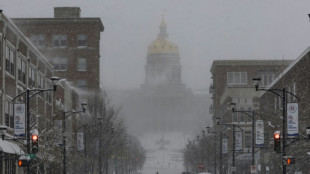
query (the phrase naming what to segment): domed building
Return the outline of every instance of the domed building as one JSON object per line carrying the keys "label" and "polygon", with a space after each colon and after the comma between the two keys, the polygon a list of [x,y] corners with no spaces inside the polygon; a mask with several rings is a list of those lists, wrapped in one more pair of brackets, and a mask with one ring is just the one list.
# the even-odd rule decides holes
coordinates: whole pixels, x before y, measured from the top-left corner
{"label": "domed building", "polygon": [[167,31],[166,33],[167,28],[163,19],[160,25],[160,32],[157,39],[150,44],[148,48],[147,57],[147,62],[145,68],[145,84],[148,85],[156,85],[156,86],[160,85],[175,84],[180,85],[181,81],[181,68],[179,55],[178,48],[175,44],[172,43],[167,40]]}
{"label": "domed building", "polygon": [[[125,119],[129,132],[139,137],[143,145],[154,159],[147,163],[151,166],[159,166],[169,168],[168,163],[175,165],[182,168],[183,163],[171,156],[167,156],[163,159],[164,154],[173,154],[182,159],[182,155],[180,150],[184,148],[187,141],[187,137],[199,131],[201,126],[205,126],[207,119],[208,96],[204,95],[195,95],[182,81],[182,67],[180,61],[178,46],[168,40],[167,26],[164,20],[162,20],[159,27],[159,33],[157,37],[147,48],[145,71],[145,82],[139,89],[123,92],[118,94],[119,103],[122,107],[121,112]],[[150,164],[153,162],[158,162],[155,164]],[[113,100],[117,99],[113,96]]]}
{"label": "domed building", "polygon": [[159,33],[156,39],[149,44],[147,48],[145,71],[145,80],[139,89],[125,92],[121,94],[121,99],[122,112],[128,125],[129,131],[133,131],[134,134],[145,134],[146,132],[169,131],[176,131],[186,133],[193,131],[193,128],[199,126],[200,122],[206,120],[207,110],[205,101],[201,102],[201,100],[207,100],[207,97],[197,97],[182,81],[182,67],[180,61],[178,46],[168,40],[167,26],[163,18],[159,27]]}

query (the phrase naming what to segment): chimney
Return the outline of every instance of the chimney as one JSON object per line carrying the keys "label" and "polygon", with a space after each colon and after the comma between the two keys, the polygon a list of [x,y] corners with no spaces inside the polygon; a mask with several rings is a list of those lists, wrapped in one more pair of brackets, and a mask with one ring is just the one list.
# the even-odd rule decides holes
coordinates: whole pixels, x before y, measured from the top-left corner
{"label": "chimney", "polygon": [[80,18],[80,13],[81,11],[79,7],[54,7],[54,18]]}

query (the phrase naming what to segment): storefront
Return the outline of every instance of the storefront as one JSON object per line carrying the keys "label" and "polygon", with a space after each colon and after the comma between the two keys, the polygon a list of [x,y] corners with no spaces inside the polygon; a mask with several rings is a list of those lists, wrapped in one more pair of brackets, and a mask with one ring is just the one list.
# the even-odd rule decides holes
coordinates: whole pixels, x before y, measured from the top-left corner
{"label": "storefront", "polygon": [[20,146],[14,143],[10,142],[9,141],[0,139],[0,174],[24,174],[24,169],[20,167],[18,167],[18,160],[21,154],[24,154],[23,150],[20,147]]}

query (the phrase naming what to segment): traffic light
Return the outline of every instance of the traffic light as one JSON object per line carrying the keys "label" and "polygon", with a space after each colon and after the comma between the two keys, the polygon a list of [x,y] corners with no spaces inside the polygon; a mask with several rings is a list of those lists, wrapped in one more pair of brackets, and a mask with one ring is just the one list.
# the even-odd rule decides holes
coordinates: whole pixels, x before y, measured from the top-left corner
{"label": "traffic light", "polygon": [[291,156],[284,156],[283,158],[285,166],[286,165],[296,164],[295,163],[295,158]]}
{"label": "traffic light", "polygon": [[39,147],[38,140],[38,135],[34,134],[33,134],[31,138],[32,140],[32,153],[34,154],[38,152],[38,145]]}
{"label": "traffic light", "polygon": [[21,156],[18,161],[18,167],[23,167],[31,165],[30,164],[30,158],[25,156]]}
{"label": "traffic light", "polygon": [[274,151],[279,152],[277,153],[281,152],[281,140],[280,131],[276,131],[274,134]]}

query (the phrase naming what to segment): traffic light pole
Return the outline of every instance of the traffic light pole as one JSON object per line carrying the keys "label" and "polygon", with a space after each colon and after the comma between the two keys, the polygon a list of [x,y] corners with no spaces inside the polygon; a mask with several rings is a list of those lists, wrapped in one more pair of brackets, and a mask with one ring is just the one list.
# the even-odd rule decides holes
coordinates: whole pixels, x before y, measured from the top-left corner
{"label": "traffic light pole", "polygon": [[[282,160],[281,158],[282,166],[282,173],[285,174],[286,174],[286,165],[284,164],[284,160],[283,160],[286,155],[286,142],[287,136],[286,138],[287,132],[286,134],[287,128],[287,115],[286,111],[287,107],[287,103],[286,98],[287,100],[287,94],[294,96],[299,102],[300,100],[295,94],[288,91],[287,92],[285,88],[279,89],[260,89],[259,86],[259,81],[262,79],[258,78],[252,78],[254,79],[252,80],[256,82],[255,87],[256,91],[260,91],[258,90],[270,92],[282,98],[282,110],[283,108],[282,115],[282,136],[283,134],[282,141]],[[282,93],[282,95],[277,93],[281,91]],[[275,92],[276,90],[277,92]]]}
{"label": "traffic light pole", "polygon": [[286,124],[287,120],[286,113],[286,91],[284,87],[282,90],[282,104],[283,108],[282,115],[283,113],[282,118],[283,116],[282,121],[283,121],[282,132],[283,136],[282,141],[282,162],[283,170],[283,174],[286,174],[286,164],[284,164],[284,160],[283,159],[285,155],[286,157]]}
{"label": "traffic light pole", "polygon": [[[28,88],[26,91],[26,108],[27,112],[26,110],[27,114],[26,115],[27,119],[26,128],[27,144],[27,154],[28,154],[32,153],[30,151],[30,92]],[[30,174],[30,165],[27,165],[27,174]]]}

